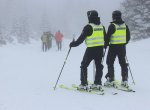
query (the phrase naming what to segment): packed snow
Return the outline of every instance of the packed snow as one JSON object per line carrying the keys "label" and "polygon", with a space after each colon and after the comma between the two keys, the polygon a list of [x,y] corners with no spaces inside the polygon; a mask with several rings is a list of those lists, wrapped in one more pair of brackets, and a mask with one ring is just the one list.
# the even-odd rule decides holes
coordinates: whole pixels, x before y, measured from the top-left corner
{"label": "packed snow", "polygon": [[[71,39],[65,39],[63,42],[63,47],[62,51],[58,51],[54,40],[52,49],[47,52],[42,52],[41,45],[41,41],[32,41],[31,44],[25,45],[18,44],[14,45],[8,45],[0,47],[0,110],[149,110],[150,98],[150,78],[149,69],[150,43],[149,45],[150,39],[145,40],[136,42],[132,42],[127,45],[127,55],[131,69],[136,85],[133,85],[131,76],[129,71],[129,83],[136,92],[135,93],[131,93],[120,91],[119,90],[117,95],[112,95],[113,89],[111,90],[108,89],[103,96],[85,93],[81,93],[76,91],[70,91],[59,88],[58,85],[63,84],[67,86],[71,86],[71,84],[80,84],[80,64],[82,60],[84,52],[86,48],[84,43],[77,47],[71,49],[70,53],[63,70],[59,81],[56,90],[53,89],[61,69],[66,57],[67,53],[69,49],[69,42],[71,42]],[[116,58],[115,67],[115,71],[116,79],[121,80],[120,67]],[[93,80],[93,63],[92,61],[88,69],[88,80],[92,82]],[[104,73],[102,81],[105,82],[106,80],[104,77],[107,72],[106,58],[105,56],[104,65]]]}

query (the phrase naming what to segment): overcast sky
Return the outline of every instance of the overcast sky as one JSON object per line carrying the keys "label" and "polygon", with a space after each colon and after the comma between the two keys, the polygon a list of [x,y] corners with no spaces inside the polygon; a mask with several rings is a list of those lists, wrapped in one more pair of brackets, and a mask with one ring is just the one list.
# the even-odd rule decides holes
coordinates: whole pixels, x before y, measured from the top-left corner
{"label": "overcast sky", "polygon": [[111,19],[111,15],[112,11],[113,11],[120,8],[120,3],[124,0],[0,0],[0,6],[1,20],[6,20],[3,22],[13,22],[9,19],[13,19],[14,15],[16,17],[27,17],[30,21],[31,22],[30,24],[36,27],[44,17],[43,17],[44,15],[47,19],[44,20],[49,23],[50,26],[52,31],[54,32],[60,29],[65,35],[69,35],[70,36],[73,34],[80,34],[83,28],[88,22],[87,15],[86,17],[86,12],[89,10],[97,10],[101,19],[101,21],[106,28],[106,31]]}

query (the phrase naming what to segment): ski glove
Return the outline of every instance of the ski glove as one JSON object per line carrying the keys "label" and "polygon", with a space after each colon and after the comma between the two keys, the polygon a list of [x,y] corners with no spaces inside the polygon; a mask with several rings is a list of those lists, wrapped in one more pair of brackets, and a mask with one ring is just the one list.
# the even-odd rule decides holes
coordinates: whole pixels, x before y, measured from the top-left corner
{"label": "ski glove", "polygon": [[76,46],[74,41],[72,41],[69,46],[71,49],[71,47],[75,47]]}

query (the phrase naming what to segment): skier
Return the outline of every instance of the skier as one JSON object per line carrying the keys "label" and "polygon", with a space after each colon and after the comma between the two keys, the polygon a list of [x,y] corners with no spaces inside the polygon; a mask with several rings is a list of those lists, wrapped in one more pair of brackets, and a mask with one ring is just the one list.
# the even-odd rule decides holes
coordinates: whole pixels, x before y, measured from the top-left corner
{"label": "skier", "polygon": [[52,48],[52,40],[54,36],[53,35],[50,31],[48,33],[47,31],[48,41],[48,49]]}
{"label": "skier", "polygon": [[105,31],[105,27],[101,24],[100,19],[100,17],[98,17],[98,12],[94,10],[90,10],[92,11],[88,11],[87,14],[89,22],[84,28],[81,34],[77,40],[70,43],[70,47],[75,47],[79,45],[85,40],[85,45],[86,43],[87,48],[84,55],[83,60],[82,60],[80,68],[81,68],[81,76],[80,81],[81,79],[81,84],[79,85],[79,89],[86,89],[88,88],[87,73],[87,68],[92,60],[96,61],[95,62],[96,68],[96,72],[94,84],[90,87],[93,88],[101,88],[102,83],[101,80],[103,73],[103,64],[102,66],[101,62],[103,55],[103,51],[105,39],[106,32]]}
{"label": "skier", "polygon": [[43,52],[46,52],[48,48],[48,37],[46,32],[43,32],[43,35],[41,36],[42,44],[42,48]]}
{"label": "skier", "polygon": [[121,66],[121,70],[122,80],[121,85],[127,87],[128,85],[128,70],[127,66],[128,66],[126,62],[126,43],[127,45],[130,39],[130,32],[128,27],[122,19],[121,15],[123,14],[118,10],[115,11],[113,11],[112,16],[113,21],[111,23],[108,28],[106,40],[105,44],[106,43],[105,47],[106,49],[108,45],[109,47],[109,48],[106,62],[108,67],[108,72],[105,77],[107,80],[104,85],[111,85],[115,79],[114,70],[114,62],[116,57],[118,57],[120,66]]}
{"label": "skier", "polygon": [[56,44],[58,48],[58,52],[60,50],[61,52],[62,46],[63,35],[60,31],[59,29],[58,32],[56,32],[55,36]]}

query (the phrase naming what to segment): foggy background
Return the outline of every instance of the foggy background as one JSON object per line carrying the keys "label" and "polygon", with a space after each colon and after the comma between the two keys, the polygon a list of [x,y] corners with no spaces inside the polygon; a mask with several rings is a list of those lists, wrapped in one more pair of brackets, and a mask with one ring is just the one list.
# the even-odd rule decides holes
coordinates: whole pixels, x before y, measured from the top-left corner
{"label": "foggy background", "polygon": [[15,33],[17,28],[21,29],[20,25],[22,25],[23,30],[27,32],[31,35],[35,33],[38,33],[37,39],[43,31],[50,31],[54,33],[58,30],[60,30],[64,35],[64,37],[71,37],[74,35],[72,34],[78,35],[80,34],[83,28],[88,22],[87,16],[86,14],[88,10],[97,10],[101,19],[102,24],[106,27],[106,31],[110,21],[112,20],[111,17],[112,11],[113,11],[120,8],[120,3],[124,0],[71,0],[0,0],[0,33],[4,32],[5,29],[5,33],[11,32],[11,36],[12,35],[14,31]]}

